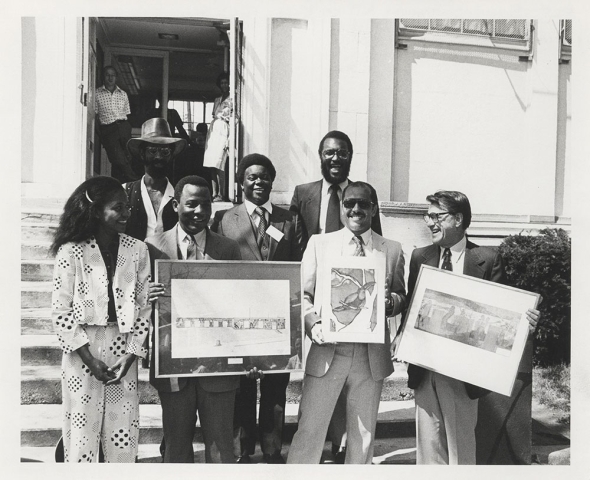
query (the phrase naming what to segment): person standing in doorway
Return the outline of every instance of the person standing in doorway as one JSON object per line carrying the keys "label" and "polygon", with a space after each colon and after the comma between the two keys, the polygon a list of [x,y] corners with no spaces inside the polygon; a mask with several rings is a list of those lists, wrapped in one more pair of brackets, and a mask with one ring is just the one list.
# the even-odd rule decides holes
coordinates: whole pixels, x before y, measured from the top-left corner
{"label": "person standing in doorway", "polygon": [[128,96],[116,83],[117,73],[113,66],[109,65],[103,68],[103,85],[97,89],[95,95],[99,125],[99,135],[112,167],[111,176],[117,179],[122,183],[136,180],[141,176],[132,169],[131,159],[127,156],[126,146],[131,136],[131,126],[126,117],[131,113]]}

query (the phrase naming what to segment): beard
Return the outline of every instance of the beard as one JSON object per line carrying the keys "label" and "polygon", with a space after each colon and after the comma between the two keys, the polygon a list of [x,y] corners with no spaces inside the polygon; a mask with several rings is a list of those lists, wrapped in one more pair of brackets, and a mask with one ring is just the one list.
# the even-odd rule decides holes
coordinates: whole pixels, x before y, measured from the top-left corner
{"label": "beard", "polygon": [[350,171],[350,160],[346,163],[341,163],[341,170],[340,174],[336,177],[331,174],[330,169],[330,161],[321,161],[321,171],[323,176],[329,183],[334,184],[338,184],[342,182],[347,179]]}

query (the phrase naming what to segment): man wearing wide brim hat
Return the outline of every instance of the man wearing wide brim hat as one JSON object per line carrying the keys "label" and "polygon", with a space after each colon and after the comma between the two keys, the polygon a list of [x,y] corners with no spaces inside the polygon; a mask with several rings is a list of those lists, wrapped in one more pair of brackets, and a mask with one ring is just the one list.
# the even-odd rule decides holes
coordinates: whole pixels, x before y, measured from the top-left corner
{"label": "man wearing wide brim hat", "polygon": [[127,223],[126,234],[143,241],[147,237],[169,230],[177,223],[178,217],[172,206],[172,199],[174,195],[174,189],[167,177],[167,173],[175,157],[185,149],[187,144],[185,139],[176,138],[171,135],[170,127],[164,118],[152,118],[143,123],[140,137],[130,139],[127,144],[127,149],[132,156],[140,160],[144,167],[145,173],[140,180],[124,184],[130,203],[131,213]]}

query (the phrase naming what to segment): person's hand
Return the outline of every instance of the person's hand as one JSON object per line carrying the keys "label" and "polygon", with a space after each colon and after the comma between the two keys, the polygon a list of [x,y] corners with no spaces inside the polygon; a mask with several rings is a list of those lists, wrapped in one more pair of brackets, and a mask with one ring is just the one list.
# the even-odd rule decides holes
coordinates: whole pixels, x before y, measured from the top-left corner
{"label": "person's hand", "polygon": [[322,326],[321,322],[317,322],[312,326],[311,331],[311,339],[314,344],[321,346],[327,343],[324,339],[323,333]]}
{"label": "person's hand", "polygon": [[152,303],[156,301],[161,296],[165,294],[165,291],[164,284],[161,283],[149,282],[148,297],[148,302]]}
{"label": "person's hand", "polygon": [[253,367],[248,371],[246,373],[246,378],[250,379],[251,380],[261,379],[261,381],[264,377],[264,373],[263,372],[258,370],[257,367]]}
{"label": "person's hand", "polygon": [[119,383],[121,379],[125,376],[131,366],[136,359],[136,355],[129,353],[119,358],[113,366],[108,369],[114,376],[104,384],[109,385]]}
{"label": "person's hand", "polygon": [[106,384],[116,376],[114,372],[102,361],[94,357],[92,357],[89,361],[85,363],[91,371],[92,375],[98,380]]}
{"label": "person's hand", "polygon": [[535,309],[528,309],[526,313],[527,319],[529,323],[529,331],[531,334],[535,332],[536,328],[537,328],[541,318],[541,314],[539,310]]}

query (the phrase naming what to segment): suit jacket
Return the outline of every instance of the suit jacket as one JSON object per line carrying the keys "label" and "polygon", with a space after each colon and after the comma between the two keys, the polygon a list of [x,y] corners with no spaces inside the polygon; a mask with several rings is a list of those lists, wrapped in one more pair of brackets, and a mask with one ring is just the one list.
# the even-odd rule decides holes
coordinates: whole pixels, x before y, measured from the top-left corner
{"label": "suit jacket", "polygon": [[[505,272],[502,258],[496,250],[488,247],[481,247],[467,240],[464,262],[463,274],[469,276],[504,284],[505,280]],[[408,285],[408,299],[412,297],[421,264],[438,267],[440,256],[440,247],[436,245],[431,245],[415,249],[411,257]],[[425,372],[423,368],[410,364],[408,368],[408,387],[415,389],[420,385]],[[481,397],[489,391],[468,383],[465,384],[468,396],[473,399]]]}
{"label": "suit jacket", "polygon": [[[152,273],[154,270],[155,259],[167,259],[178,260],[177,227],[170,230],[153,236],[146,239],[152,264]],[[207,236],[204,254],[206,260],[240,260],[241,258],[238,246],[235,242],[207,230]],[[205,377],[198,377],[197,380],[204,390],[211,392],[220,392],[232,390],[239,386],[239,375],[231,376]],[[187,377],[178,377],[173,380],[166,378],[155,378],[155,363],[153,360],[150,364],[150,382],[158,391],[169,392],[177,390],[173,385],[178,382],[178,391],[187,386]]]}
{"label": "suit jacket", "polygon": [[[319,227],[321,199],[322,180],[316,181],[296,186],[294,192],[291,202],[290,209],[291,211],[300,215],[303,223],[303,229],[304,251],[310,236],[319,233]],[[377,213],[373,218],[371,228],[377,234],[382,235],[382,231],[379,212],[378,208]]]}
{"label": "suit jacket", "polygon": [[[307,335],[311,338],[311,329],[318,317],[312,313],[320,311],[321,296],[318,289],[322,282],[321,278],[317,278],[318,272],[318,266],[323,258],[330,252],[341,250],[350,239],[350,231],[345,228],[338,231],[311,237],[303,258],[302,266],[303,270],[305,326]],[[395,241],[386,239],[372,231],[373,249],[384,253],[386,258],[386,278],[391,278],[390,291],[396,293],[401,301],[395,302],[393,316],[405,310],[406,302],[404,275],[404,259],[401,244]],[[384,344],[368,344],[368,353],[372,377],[376,381],[382,380],[393,372],[393,366],[391,358],[389,331],[386,326]],[[306,363],[306,374],[317,377],[321,377],[327,373],[335,353],[335,344],[327,344],[320,346],[312,344]],[[315,306],[311,304],[311,299],[316,299]]]}
{"label": "suit jacket", "polygon": [[[211,229],[219,234],[237,241],[241,252],[242,260],[264,261],[257,244],[256,237],[246,206],[242,203],[228,210],[216,212]],[[299,216],[273,204],[273,208],[269,223],[285,235],[278,241],[269,236],[269,250],[268,261],[300,261],[302,257],[302,226]]]}
{"label": "suit jacket", "polygon": [[[141,184],[142,178],[136,181],[127,183],[125,187],[131,209],[129,218],[127,222],[125,233],[130,236],[143,241],[146,237],[147,231],[147,214],[142,200],[141,191]],[[178,220],[178,214],[174,211],[171,200],[162,208],[162,221],[164,231],[168,231],[175,226]]]}

